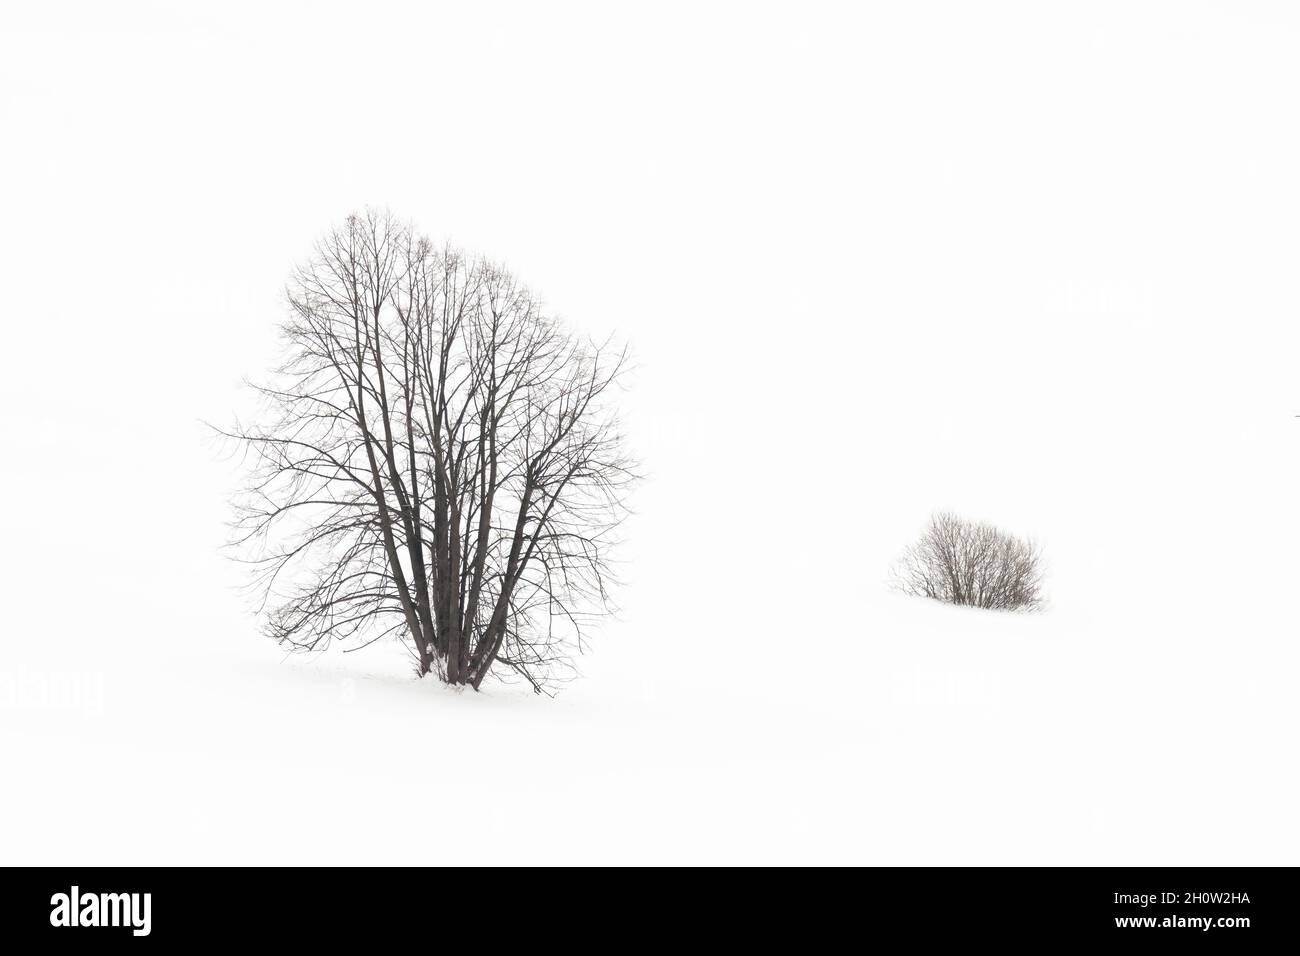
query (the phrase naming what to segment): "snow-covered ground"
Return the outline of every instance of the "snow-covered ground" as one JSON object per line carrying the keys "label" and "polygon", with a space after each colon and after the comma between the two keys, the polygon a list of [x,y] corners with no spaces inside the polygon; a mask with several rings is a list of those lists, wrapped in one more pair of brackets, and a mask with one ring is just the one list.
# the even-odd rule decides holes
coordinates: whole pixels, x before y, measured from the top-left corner
{"label": "snow-covered ground", "polygon": [[[1082,5],[1069,15],[1026,5],[662,6],[638,16],[602,5],[354,9],[313,4],[183,13],[159,5],[0,15],[0,256],[4,269],[0,503],[0,863],[206,863],[694,862],[1294,864],[1300,856],[1297,735],[1300,346],[1300,131],[1293,122],[1300,18],[1279,4]],[[435,234],[502,258],[578,327],[630,337],[640,363],[627,414],[646,473],[627,532],[621,614],[600,632],[579,680],[552,701],[498,685],[479,695],[415,681],[396,647],[291,660],[262,640],[220,544],[237,462],[220,460],[201,427],[247,407],[239,381],[271,364],[282,281],[320,229],[363,203],[385,204]],[[1047,611],[1017,616],[943,607],[888,591],[888,564],[940,507],[1040,539],[1050,562]]]}

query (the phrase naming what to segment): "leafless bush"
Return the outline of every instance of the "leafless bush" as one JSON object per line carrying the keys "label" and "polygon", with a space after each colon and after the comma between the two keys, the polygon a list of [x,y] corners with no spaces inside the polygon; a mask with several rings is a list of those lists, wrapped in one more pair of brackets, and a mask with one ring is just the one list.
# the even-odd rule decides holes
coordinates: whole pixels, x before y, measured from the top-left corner
{"label": "leafless bush", "polygon": [[905,593],[932,598],[948,603],[994,609],[1033,609],[1041,606],[1043,573],[1041,549],[1034,543],[1008,534],[990,525],[967,520],[951,513],[941,512],[932,516],[919,541],[908,549],[896,564],[893,573],[895,585]]}

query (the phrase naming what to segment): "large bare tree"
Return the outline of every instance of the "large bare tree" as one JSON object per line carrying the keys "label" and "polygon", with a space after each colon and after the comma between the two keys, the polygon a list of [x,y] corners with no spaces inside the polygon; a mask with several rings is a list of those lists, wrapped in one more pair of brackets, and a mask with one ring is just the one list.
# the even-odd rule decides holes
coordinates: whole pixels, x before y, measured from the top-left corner
{"label": "large bare tree", "polygon": [[265,401],[265,418],[223,433],[243,443],[256,456],[251,479],[237,503],[236,542],[253,566],[271,637],[293,648],[318,649],[338,640],[352,649],[395,636],[409,648],[417,671],[478,689],[488,674],[520,676],[541,693],[567,677],[593,617],[608,610],[609,539],[624,513],[624,495],[632,477],[611,398],[626,364],[625,352],[582,341],[545,313],[537,299],[509,273],[485,260],[435,246],[386,213],[352,215],[322,240],[289,282],[284,362],[269,382],[255,386]]}

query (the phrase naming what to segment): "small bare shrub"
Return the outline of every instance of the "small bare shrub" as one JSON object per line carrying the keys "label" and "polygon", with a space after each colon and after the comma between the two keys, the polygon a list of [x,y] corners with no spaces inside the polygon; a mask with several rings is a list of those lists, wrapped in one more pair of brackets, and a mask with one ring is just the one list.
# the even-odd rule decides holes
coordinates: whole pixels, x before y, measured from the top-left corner
{"label": "small bare shrub", "polygon": [[1041,606],[1043,573],[1041,550],[1036,544],[1006,533],[990,525],[967,520],[951,513],[941,512],[932,516],[919,541],[907,549],[893,569],[894,585],[906,593],[936,599],[947,603],[994,609],[1033,609]]}

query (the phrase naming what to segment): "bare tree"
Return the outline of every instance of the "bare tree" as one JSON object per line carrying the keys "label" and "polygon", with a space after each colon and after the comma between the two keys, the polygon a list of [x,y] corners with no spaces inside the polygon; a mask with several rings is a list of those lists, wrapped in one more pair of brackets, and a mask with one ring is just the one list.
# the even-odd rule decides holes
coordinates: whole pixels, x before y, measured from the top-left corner
{"label": "bare tree", "polygon": [[1012,536],[988,524],[969,521],[951,513],[943,512],[932,516],[919,541],[907,549],[893,569],[894,584],[904,592],[955,604],[994,609],[1032,609],[1041,606],[1043,575],[1041,549],[1034,543]]}
{"label": "bare tree", "polygon": [[434,245],[385,213],[367,212],[331,231],[289,281],[284,361],[270,383],[256,386],[267,408],[264,421],[222,433],[244,444],[256,456],[251,480],[237,502],[236,543],[252,564],[270,636],[290,648],[319,649],[336,640],[353,649],[393,636],[409,647],[417,673],[478,688],[488,674],[523,677],[539,693],[569,675],[592,618],[608,610],[610,534],[624,515],[624,496],[632,475],[610,399],[626,365],[626,353],[581,341],[544,313],[538,301],[506,271],[484,260]]}

